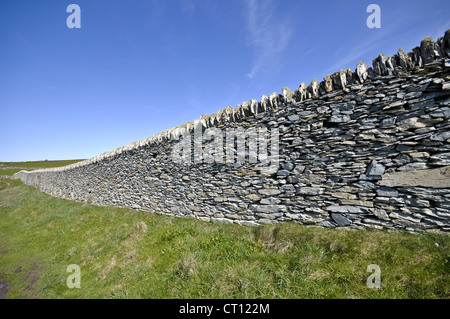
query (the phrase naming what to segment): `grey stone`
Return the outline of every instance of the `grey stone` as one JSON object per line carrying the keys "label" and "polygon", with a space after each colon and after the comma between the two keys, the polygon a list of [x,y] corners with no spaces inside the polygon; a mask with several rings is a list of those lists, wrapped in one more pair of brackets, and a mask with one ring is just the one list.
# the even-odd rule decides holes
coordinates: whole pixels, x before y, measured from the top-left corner
{"label": "grey stone", "polygon": [[402,98],[405,100],[407,100],[420,97],[424,94],[421,92],[412,92],[405,94],[406,95]]}
{"label": "grey stone", "polygon": [[364,83],[369,77],[369,68],[363,61],[359,61],[356,68],[356,72],[358,79],[360,83]]}
{"label": "grey stone", "polygon": [[338,89],[342,89],[346,87],[347,85],[347,72],[346,70],[343,70],[336,72],[331,75],[333,86]]}
{"label": "grey stone", "polygon": [[292,220],[298,220],[299,218],[299,214],[288,213],[284,213],[286,214],[284,215]]}
{"label": "grey stone", "polygon": [[294,186],[290,184],[286,184],[288,185],[282,185],[281,188],[282,189],[287,192],[295,192],[296,190]]}
{"label": "grey stone", "polygon": [[424,64],[432,63],[435,59],[435,44],[432,38],[430,37],[425,37],[421,42],[420,50],[421,52],[421,56]]}
{"label": "grey stone", "polygon": [[398,128],[405,130],[412,129],[417,129],[432,126],[442,121],[442,119],[436,118],[432,119],[428,119],[416,117],[412,117],[401,121],[397,123]]}
{"label": "grey stone", "polygon": [[[444,57],[450,58],[450,29],[448,29],[445,33],[445,34],[442,41],[441,48],[442,53],[443,51]],[[448,60],[445,61],[448,62]]]}
{"label": "grey stone", "polygon": [[316,78],[311,81],[311,83],[307,88],[308,99],[309,98],[317,98],[319,95],[319,87],[320,85]]}
{"label": "grey stone", "polygon": [[372,211],[375,216],[380,219],[384,220],[388,220],[390,219],[385,210],[380,208],[373,208]]}
{"label": "grey stone", "polygon": [[350,115],[342,114],[340,115],[334,115],[330,117],[329,122],[334,123],[345,123],[350,121],[351,119]]}
{"label": "grey stone", "polygon": [[258,201],[262,198],[258,195],[254,194],[249,194],[245,196],[245,198],[253,201]]}
{"label": "grey stone", "polygon": [[363,100],[363,103],[366,104],[371,105],[379,101],[379,99],[377,98],[373,98],[371,99],[367,99]]}
{"label": "grey stone", "polygon": [[272,220],[276,218],[270,214],[264,213],[256,213],[256,217],[257,215],[258,217]]}
{"label": "grey stone", "polygon": [[291,162],[288,162],[284,164],[283,167],[284,170],[291,171],[294,169],[295,165]]}
{"label": "grey stone", "polygon": [[264,224],[268,224],[272,225],[277,224],[279,223],[277,221],[265,218],[262,218],[258,220],[258,223]]}
{"label": "grey stone", "polygon": [[269,104],[271,108],[271,110],[277,110],[280,106],[281,108],[281,100],[280,96],[277,92],[273,92],[273,93],[269,95]]}
{"label": "grey stone", "polygon": [[366,172],[366,175],[369,176],[380,176],[384,174],[385,170],[385,166],[375,160],[373,160],[369,166]]}
{"label": "grey stone", "polygon": [[380,185],[392,187],[409,186],[414,186],[436,188],[450,188],[450,166],[446,166],[439,168],[435,169],[413,170],[412,171],[396,172],[384,174],[382,180],[378,182]]}
{"label": "grey stone", "polygon": [[396,121],[396,117],[392,117],[392,118],[385,119],[381,121],[380,126],[382,128],[394,127]]}
{"label": "grey stone", "polygon": [[303,82],[302,82],[297,90],[295,90],[294,95],[294,97],[298,102],[303,101],[307,98],[307,87],[305,83]]}
{"label": "grey stone", "polygon": [[259,114],[261,111],[260,105],[258,101],[255,99],[251,99],[250,104],[250,109],[253,114]]}
{"label": "grey stone", "polygon": [[409,163],[398,168],[399,171],[408,171],[423,170],[428,168],[427,163],[421,162],[416,162],[414,163]]}
{"label": "grey stone", "polygon": [[224,218],[215,218],[211,220],[216,223],[227,224],[233,224],[233,220],[228,219]]}
{"label": "grey stone", "polygon": [[353,111],[354,107],[357,104],[353,101],[349,102],[348,102],[336,104],[331,104],[330,107],[332,110],[337,111]]}
{"label": "grey stone", "polygon": [[316,224],[321,222],[325,220],[328,216],[312,212],[304,212],[306,213],[302,213],[298,214],[298,221],[302,223],[303,224]]}
{"label": "grey stone", "polygon": [[286,212],[286,206],[284,205],[250,205],[250,210],[259,213],[266,213],[268,214],[280,212]]}
{"label": "grey stone", "polygon": [[401,144],[397,145],[396,149],[401,152],[405,152],[411,150],[412,148],[412,146],[405,145]]}
{"label": "grey stone", "polygon": [[371,218],[363,218],[362,221],[364,224],[369,225],[379,225],[379,227],[373,227],[379,229],[387,228],[391,228],[393,224],[392,223],[388,217],[389,220],[382,220]]}
{"label": "grey stone", "polygon": [[273,205],[274,204],[278,204],[282,201],[281,200],[276,198],[270,197],[272,198],[265,198],[260,200],[260,203],[263,204]]}
{"label": "grey stone", "polygon": [[415,85],[408,87],[407,91],[408,93],[413,92],[422,92],[426,90],[428,86],[428,84],[425,84],[421,85]]}
{"label": "grey stone", "polygon": [[330,75],[326,75],[324,78],[324,81],[322,83],[323,88],[325,92],[325,93],[329,93],[333,91],[333,81],[331,76]]}
{"label": "grey stone", "polygon": [[446,166],[450,165],[450,152],[446,152],[448,153],[438,153],[430,157],[430,160],[436,165],[441,165]]}
{"label": "grey stone", "polygon": [[284,101],[287,103],[295,103],[294,94],[288,87],[283,87],[282,89],[282,93]]}
{"label": "grey stone", "polygon": [[448,132],[444,132],[437,134],[435,134],[430,137],[430,140],[435,141],[447,141],[445,140],[450,139],[450,131],[446,131]]}
{"label": "grey stone", "polygon": [[395,197],[399,195],[398,191],[397,190],[393,188],[384,187],[380,187],[376,189],[376,191],[378,196],[387,197]]}
{"label": "grey stone", "polygon": [[416,110],[420,109],[421,110],[432,107],[435,103],[436,102],[432,99],[430,99],[428,100],[422,101],[415,103],[414,102],[411,106],[411,110]]}
{"label": "grey stone", "polygon": [[334,206],[330,206],[325,209],[328,210],[328,211],[336,213],[352,213],[354,214],[361,213],[364,211],[360,208],[362,207],[343,205],[345,206],[335,205]]}
{"label": "grey stone", "polygon": [[333,228],[337,226],[337,224],[335,222],[328,220],[321,222],[317,225],[320,226],[328,228]]}
{"label": "grey stone", "polygon": [[298,188],[297,189],[297,194],[304,195],[319,195],[323,194],[324,190],[323,188],[313,187],[300,187]]}
{"label": "grey stone", "polygon": [[278,176],[287,176],[291,173],[287,170],[279,170],[277,173]]}
{"label": "grey stone", "polygon": [[432,117],[449,118],[450,118],[450,108],[446,107],[445,107],[440,108],[440,109],[433,112],[429,114]]}
{"label": "grey stone", "polygon": [[340,214],[334,213],[332,213],[331,216],[334,222],[339,226],[347,226],[352,224],[351,220],[344,216]]}
{"label": "grey stone", "polygon": [[356,187],[364,189],[374,189],[376,188],[375,184],[367,181],[359,181],[359,182],[352,184]]}
{"label": "grey stone", "polygon": [[241,225],[248,226],[260,226],[257,222],[253,221],[239,221],[240,226]]}
{"label": "grey stone", "polygon": [[260,105],[262,113],[263,112],[268,112],[270,109],[270,104],[269,99],[266,95],[262,95]]}
{"label": "grey stone", "polygon": [[306,117],[312,114],[314,114],[310,111],[300,111],[302,112],[298,112],[298,115],[301,117]]}
{"label": "grey stone", "polygon": [[291,176],[293,175],[286,177],[286,181],[291,184],[296,184],[298,183],[303,179],[299,176]]}
{"label": "grey stone", "polygon": [[412,62],[411,60],[405,52],[400,48],[398,51],[399,63],[400,67],[405,71],[406,71],[412,67]]}
{"label": "grey stone", "polygon": [[258,194],[259,193],[262,195],[272,196],[280,194],[282,192],[278,189],[270,188],[266,188],[258,190]]}

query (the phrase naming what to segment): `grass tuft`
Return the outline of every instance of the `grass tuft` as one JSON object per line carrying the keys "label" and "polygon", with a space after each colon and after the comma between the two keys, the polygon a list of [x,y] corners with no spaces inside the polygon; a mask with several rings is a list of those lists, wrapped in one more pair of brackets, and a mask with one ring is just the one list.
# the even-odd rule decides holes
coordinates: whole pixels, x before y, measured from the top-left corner
{"label": "grass tuft", "polygon": [[[305,226],[294,223],[248,227],[203,222],[160,215],[120,208],[95,206],[52,197],[12,179],[0,179],[0,281],[8,283],[9,291],[6,298],[448,298],[450,284],[449,235],[437,233],[411,234],[373,230],[353,231]],[[69,289],[66,284],[68,275],[67,266],[71,264],[79,265],[81,270],[81,289]],[[369,289],[365,283],[370,274],[366,267],[375,263],[381,268],[381,289]]]}

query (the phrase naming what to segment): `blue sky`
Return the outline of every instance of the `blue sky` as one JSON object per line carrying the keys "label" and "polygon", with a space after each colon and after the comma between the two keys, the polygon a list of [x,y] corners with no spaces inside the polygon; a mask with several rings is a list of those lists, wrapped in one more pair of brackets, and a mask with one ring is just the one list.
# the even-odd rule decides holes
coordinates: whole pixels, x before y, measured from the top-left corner
{"label": "blue sky", "polygon": [[[0,0],[0,161],[15,161],[89,158],[170,128],[199,118],[201,114],[211,114],[228,106],[235,106],[253,98],[260,100],[261,95],[281,91],[283,85],[295,90],[303,80],[308,85],[314,77],[321,81],[324,76],[344,68],[355,69],[357,62],[363,59],[369,66],[374,57],[381,53],[392,55],[400,48],[410,51],[424,36],[441,37],[450,26],[450,0],[407,1],[347,0],[332,1],[218,0],[69,0]],[[370,29],[366,26],[367,6],[373,2],[381,7],[381,29]],[[73,2],[81,7],[81,29],[68,29],[66,7]]]}

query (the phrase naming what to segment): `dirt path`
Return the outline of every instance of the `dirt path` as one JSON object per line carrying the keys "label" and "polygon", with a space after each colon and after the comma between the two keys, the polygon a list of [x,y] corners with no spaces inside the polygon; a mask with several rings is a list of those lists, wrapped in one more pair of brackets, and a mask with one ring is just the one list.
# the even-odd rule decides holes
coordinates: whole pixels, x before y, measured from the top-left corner
{"label": "dirt path", "polygon": [[[35,299],[39,298],[37,290],[36,285],[40,277],[40,275],[44,268],[39,262],[30,262],[25,264],[31,265],[25,272],[22,267],[23,266],[19,266],[15,271],[15,273],[19,273],[24,272],[23,277],[23,281],[26,285],[20,292],[21,298],[26,299]],[[0,299],[6,299],[6,296],[11,288],[7,280],[0,279]]]}
{"label": "dirt path", "polygon": [[0,280],[0,299],[5,299],[7,294],[8,293],[10,288],[8,282],[4,280]]}
{"label": "dirt path", "polygon": [[[39,298],[37,290],[36,285],[39,280],[41,273],[44,269],[44,266],[39,262],[35,261],[31,261],[26,264],[30,264],[32,266],[27,270],[25,272],[23,278],[26,285],[22,290],[23,298],[28,299],[35,299]],[[21,266],[16,269],[15,273],[24,272]]]}

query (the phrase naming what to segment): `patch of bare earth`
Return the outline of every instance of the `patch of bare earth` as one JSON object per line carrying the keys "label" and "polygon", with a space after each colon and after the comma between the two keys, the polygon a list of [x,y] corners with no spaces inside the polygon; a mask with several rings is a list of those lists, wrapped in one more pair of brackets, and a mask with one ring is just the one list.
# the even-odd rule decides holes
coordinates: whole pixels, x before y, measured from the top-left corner
{"label": "patch of bare earth", "polygon": [[24,272],[23,279],[26,283],[26,287],[22,288],[21,293],[24,299],[38,299],[38,297],[36,285],[39,280],[41,274],[44,269],[44,266],[38,262],[33,261],[26,264],[32,264],[29,268],[25,270],[20,265],[15,271],[15,273],[19,273]]}
{"label": "patch of bare earth", "polygon": [[5,280],[1,280],[0,278],[0,299],[5,299],[7,294],[8,293],[10,288],[8,282]]}
{"label": "patch of bare earth", "polygon": [[[6,280],[0,279],[0,299],[5,299],[7,294],[8,293],[10,288],[9,284]],[[8,253],[8,250],[1,247],[0,248],[0,255],[4,255]]]}
{"label": "patch of bare earth", "polygon": [[13,199],[24,194],[27,191],[18,187],[9,187],[0,191],[1,196],[0,197],[0,208],[7,208],[13,205]]}

